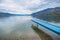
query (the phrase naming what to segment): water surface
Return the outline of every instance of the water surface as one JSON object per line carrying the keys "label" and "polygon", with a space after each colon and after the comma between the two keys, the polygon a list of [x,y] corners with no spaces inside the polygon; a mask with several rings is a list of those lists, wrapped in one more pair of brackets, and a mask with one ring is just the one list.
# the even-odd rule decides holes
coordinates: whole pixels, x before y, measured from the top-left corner
{"label": "water surface", "polygon": [[20,37],[25,36],[25,37],[28,36],[35,36],[35,34],[31,27],[31,25],[34,23],[31,21],[32,17],[30,16],[10,16],[12,17],[7,17],[3,18],[5,17],[1,18],[0,19],[0,37],[18,37],[22,36]]}

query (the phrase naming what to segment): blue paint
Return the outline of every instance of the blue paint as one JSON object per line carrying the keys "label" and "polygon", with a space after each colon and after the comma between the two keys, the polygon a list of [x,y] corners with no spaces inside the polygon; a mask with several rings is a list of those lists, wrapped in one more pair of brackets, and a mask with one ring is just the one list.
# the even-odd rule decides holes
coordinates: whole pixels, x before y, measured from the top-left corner
{"label": "blue paint", "polygon": [[50,24],[42,20],[36,19],[32,19],[32,21],[48,29],[60,35],[60,27]]}

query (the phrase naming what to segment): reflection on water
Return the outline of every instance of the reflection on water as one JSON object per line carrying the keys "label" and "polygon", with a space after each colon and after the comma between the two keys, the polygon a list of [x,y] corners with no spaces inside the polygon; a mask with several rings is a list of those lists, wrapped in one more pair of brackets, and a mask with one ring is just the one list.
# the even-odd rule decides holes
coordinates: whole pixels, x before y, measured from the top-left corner
{"label": "reflection on water", "polygon": [[60,23],[52,22],[47,22],[49,23],[57,26],[60,27]]}
{"label": "reflection on water", "polygon": [[60,26],[60,19],[59,18],[55,19],[57,18],[52,19],[48,18],[47,17],[46,21],[51,24],[58,26]]}
{"label": "reflection on water", "polygon": [[32,17],[30,16],[11,16],[13,17],[0,18],[0,37],[14,37],[25,36],[26,38],[27,34],[29,36],[34,36],[35,35],[32,29],[31,30],[32,20],[31,22]]}
{"label": "reflection on water", "polygon": [[60,26],[60,18],[58,17],[37,17],[38,19],[46,21],[51,24],[55,25]]}
{"label": "reflection on water", "polygon": [[31,27],[33,23],[34,25],[35,23],[31,21],[32,17],[30,16],[12,16],[10,17],[0,18],[0,40],[2,38],[6,39],[6,38],[10,39],[9,38],[13,40],[14,39],[15,40],[16,37],[17,39],[20,38],[22,40],[24,39],[22,38],[29,38],[26,40],[30,40],[28,39],[33,40],[30,38],[34,38],[34,40],[35,40],[36,37],[36,40],[41,40],[39,38],[41,37],[38,37],[34,31],[33,31]]}

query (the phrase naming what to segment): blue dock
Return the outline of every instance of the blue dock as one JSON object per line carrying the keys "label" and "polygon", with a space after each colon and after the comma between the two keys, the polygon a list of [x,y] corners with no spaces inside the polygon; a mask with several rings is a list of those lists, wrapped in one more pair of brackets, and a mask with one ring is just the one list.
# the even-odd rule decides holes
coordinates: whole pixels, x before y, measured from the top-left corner
{"label": "blue dock", "polygon": [[40,25],[45,28],[46,28],[51,31],[59,35],[60,35],[60,27],[59,27],[55,25],[50,24],[47,22],[42,20],[36,19],[32,19],[32,21]]}

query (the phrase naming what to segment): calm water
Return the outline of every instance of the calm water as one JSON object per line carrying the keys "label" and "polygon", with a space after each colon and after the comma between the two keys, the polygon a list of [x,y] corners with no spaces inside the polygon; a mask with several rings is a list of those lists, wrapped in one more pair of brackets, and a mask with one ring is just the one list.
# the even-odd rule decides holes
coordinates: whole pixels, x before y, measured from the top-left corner
{"label": "calm water", "polygon": [[28,34],[28,36],[32,36],[35,35],[31,27],[31,25],[34,23],[31,21],[32,17],[30,16],[12,16],[10,17],[0,18],[0,37],[9,37],[7,36],[12,37],[27,36]]}
{"label": "calm water", "polygon": [[[22,38],[20,37],[24,38],[28,38],[29,36],[30,40],[33,40],[30,38],[34,38],[34,39],[35,40],[35,38],[37,38],[36,40],[40,40],[39,37],[40,38],[34,31],[31,27],[33,25],[31,24],[38,25],[31,21],[33,18],[30,16],[11,16],[9,17],[4,17],[0,18],[0,38],[16,38],[14,37],[18,38]],[[47,30],[41,27],[41,26],[39,27],[43,30],[46,30],[45,33]],[[52,33],[50,32],[49,32],[50,34]]]}

